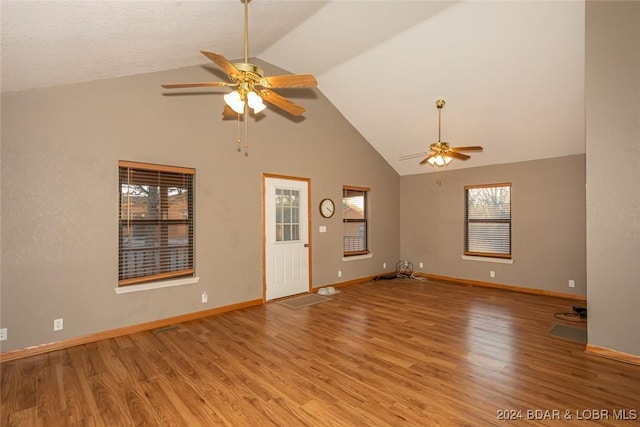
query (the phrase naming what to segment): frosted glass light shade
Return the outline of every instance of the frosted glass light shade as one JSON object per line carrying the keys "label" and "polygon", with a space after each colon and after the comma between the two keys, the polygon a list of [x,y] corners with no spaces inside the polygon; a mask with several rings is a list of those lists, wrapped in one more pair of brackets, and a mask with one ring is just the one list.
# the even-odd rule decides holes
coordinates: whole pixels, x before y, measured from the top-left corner
{"label": "frosted glass light shade", "polygon": [[439,155],[432,157],[428,159],[428,163],[433,166],[439,167],[447,165],[452,161],[452,158],[451,158],[447,156],[443,156],[439,154]]}
{"label": "frosted glass light shade", "polygon": [[254,113],[258,113],[262,111],[266,108],[266,106],[263,102],[262,98],[255,92],[253,91],[249,91],[247,95],[247,102],[250,108],[254,109]]}
{"label": "frosted glass light shade", "polygon": [[242,115],[244,112],[245,104],[239,92],[237,91],[232,91],[224,96],[225,103],[237,113]]}

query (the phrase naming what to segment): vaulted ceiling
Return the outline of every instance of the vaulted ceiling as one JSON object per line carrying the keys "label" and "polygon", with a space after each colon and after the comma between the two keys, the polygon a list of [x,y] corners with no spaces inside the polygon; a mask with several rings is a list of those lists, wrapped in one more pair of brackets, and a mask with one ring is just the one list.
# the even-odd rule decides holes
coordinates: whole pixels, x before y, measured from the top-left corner
{"label": "vaulted ceiling", "polygon": [[[436,99],[443,98],[448,102],[442,111],[442,139],[454,146],[483,145],[485,150],[466,161],[454,161],[448,169],[504,163],[585,153],[584,94],[584,3],[580,1],[549,2],[537,1],[345,1],[304,1],[252,0],[249,6],[250,55],[294,73],[312,73],[318,78],[319,88],[400,175],[433,172],[431,166],[418,164],[420,159],[398,160],[402,156],[425,151],[438,137]],[[2,92],[14,91],[150,72],[210,63],[199,50],[216,51],[233,60],[243,57],[243,9],[242,0],[180,1],[1,1]]]}

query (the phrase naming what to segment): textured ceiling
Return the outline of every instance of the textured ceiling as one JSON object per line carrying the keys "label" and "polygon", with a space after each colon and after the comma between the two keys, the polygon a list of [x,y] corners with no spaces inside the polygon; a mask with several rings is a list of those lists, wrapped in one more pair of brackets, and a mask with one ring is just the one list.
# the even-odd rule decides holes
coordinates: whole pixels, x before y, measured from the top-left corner
{"label": "textured ceiling", "polygon": [[[295,73],[314,73],[324,94],[401,175],[432,172],[431,166],[418,166],[419,159],[400,161],[399,156],[426,151],[430,143],[438,141],[436,99],[443,98],[448,102],[442,113],[442,139],[455,146],[482,145],[486,149],[465,162],[456,160],[446,168],[452,169],[585,153],[584,114],[584,3],[580,1],[550,2],[494,1],[299,1],[253,0],[250,4],[250,55]],[[13,91],[178,68],[208,62],[198,51],[207,50],[218,52],[231,59],[243,57],[243,8],[241,0],[181,1],[1,1],[2,34],[2,91]]]}

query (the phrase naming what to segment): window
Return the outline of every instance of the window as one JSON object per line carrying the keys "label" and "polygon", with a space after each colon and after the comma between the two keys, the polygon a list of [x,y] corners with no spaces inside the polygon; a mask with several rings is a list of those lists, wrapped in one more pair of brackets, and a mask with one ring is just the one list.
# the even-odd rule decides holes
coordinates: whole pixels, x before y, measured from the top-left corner
{"label": "window", "polygon": [[194,185],[195,169],[188,168],[119,161],[119,286],[183,276],[194,276]]}
{"label": "window", "polygon": [[511,258],[511,183],[499,184],[473,186],[465,186],[465,255],[501,258]]}
{"label": "window", "polygon": [[300,190],[276,188],[276,213],[275,224],[276,230],[275,232],[276,242],[288,242],[300,240],[300,221],[299,217],[300,207]]}
{"label": "window", "polygon": [[368,233],[367,210],[367,195],[370,190],[369,188],[343,186],[343,252],[344,256],[351,256],[368,254]]}

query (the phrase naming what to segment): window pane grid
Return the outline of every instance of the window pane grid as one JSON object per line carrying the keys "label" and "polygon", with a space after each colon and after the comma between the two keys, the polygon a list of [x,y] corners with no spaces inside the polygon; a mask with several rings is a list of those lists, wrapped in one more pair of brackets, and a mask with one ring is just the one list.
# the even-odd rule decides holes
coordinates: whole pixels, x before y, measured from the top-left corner
{"label": "window pane grid", "polygon": [[300,205],[300,190],[277,188],[275,192],[275,203],[276,207],[275,222],[275,236],[276,242],[300,241],[300,221],[299,217]]}

